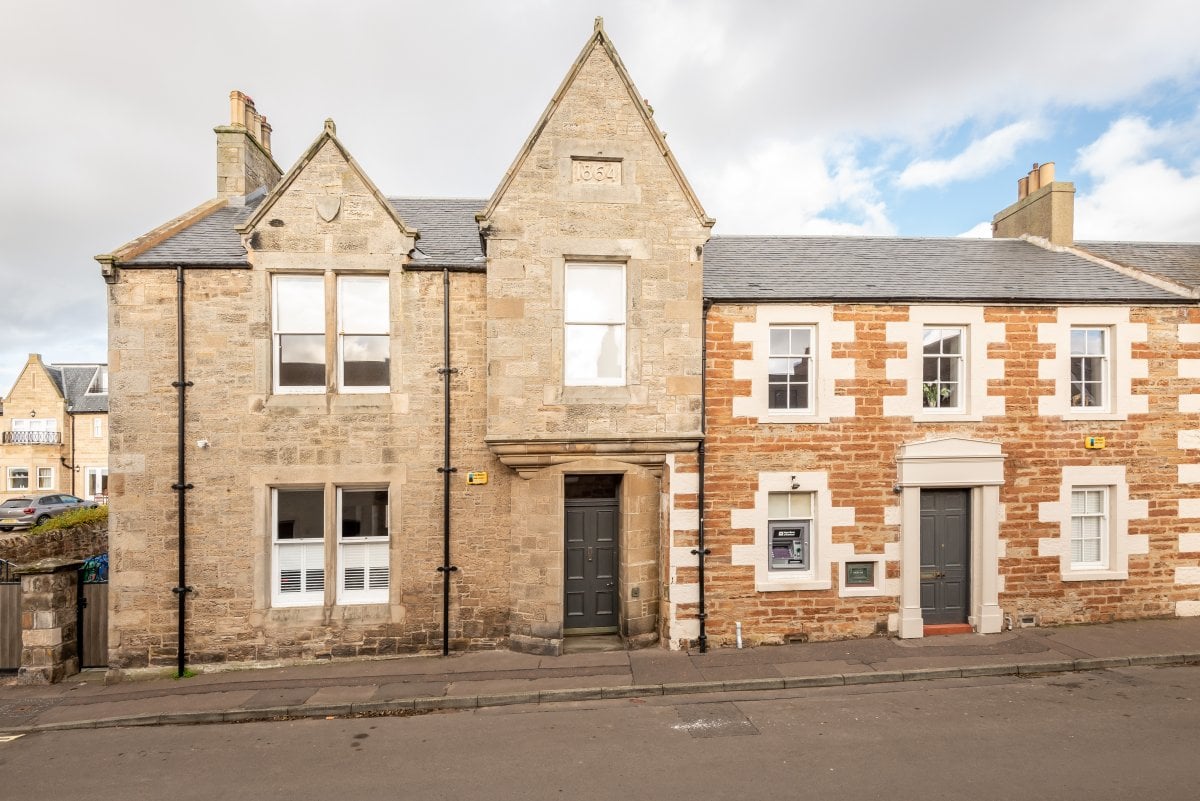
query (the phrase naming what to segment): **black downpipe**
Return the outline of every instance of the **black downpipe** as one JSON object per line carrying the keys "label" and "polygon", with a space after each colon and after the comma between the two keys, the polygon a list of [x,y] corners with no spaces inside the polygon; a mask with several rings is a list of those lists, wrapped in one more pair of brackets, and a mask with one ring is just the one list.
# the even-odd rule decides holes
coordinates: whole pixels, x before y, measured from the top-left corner
{"label": "black downpipe", "polygon": [[457,469],[450,463],[451,431],[451,376],[458,371],[451,366],[450,335],[450,287],[449,268],[443,268],[443,314],[444,364],[438,371],[444,380],[444,435],[443,466],[438,468],[443,477],[443,562],[436,570],[443,575],[442,656],[449,655],[449,629],[450,583],[451,574],[459,569],[451,563],[450,504],[451,476]]}
{"label": "black downpipe", "polygon": [[186,595],[193,590],[186,582],[186,551],[185,546],[186,524],[186,492],[194,487],[186,482],[185,458],[186,390],[194,384],[186,380],[185,357],[184,271],[182,266],[176,266],[177,295],[177,380],[171,384],[178,392],[177,449],[177,481],[171,486],[178,494],[178,585],[171,590],[178,598],[177,667],[177,677],[182,678],[185,674],[186,665],[185,644]]}
{"label": "black downpipe", "polygon": [[712,300],[705,298],[702,307],[702,362],[701,385],[701,438],[698,449],[698,537],[697,548],[690,553],[698,556],[698,613],[699,629],[698,642],[700,653],[707,653],[705,577],[705,557],[711,554],[711,550],[705,547],[705,457],[706,423],[706,378],[708,370],[707,361],[707,320]]}

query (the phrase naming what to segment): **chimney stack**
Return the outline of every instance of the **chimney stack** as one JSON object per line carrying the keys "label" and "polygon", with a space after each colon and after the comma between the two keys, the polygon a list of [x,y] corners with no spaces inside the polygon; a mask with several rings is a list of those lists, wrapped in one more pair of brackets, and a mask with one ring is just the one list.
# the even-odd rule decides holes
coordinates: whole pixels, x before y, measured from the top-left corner
{"label": "chimney stack", "polygon": [[1017,181],[1017,202],[994,216],[993,221],[993,238],[1013,238],[1025,235],[1041,237],[1056,245],[1073,245],[1073,200],[1075,189],[1073,183],[1055,181],[1055,166],[1053,161],[1041,164],[1034,163],[1029,173]]}
{"label": "chimney stack", "polygon": [[283,173],[272,157],[270,139],[271,128],[264,115],[259,114],[251,97],[235,89],[230,94],[230,122],[228,126],[218,126],[214,130],[217,135],[217,183],[218,197],[226,198],[233,204],[244,203],[246,197],[262,187],[271,189],[278,181]]}

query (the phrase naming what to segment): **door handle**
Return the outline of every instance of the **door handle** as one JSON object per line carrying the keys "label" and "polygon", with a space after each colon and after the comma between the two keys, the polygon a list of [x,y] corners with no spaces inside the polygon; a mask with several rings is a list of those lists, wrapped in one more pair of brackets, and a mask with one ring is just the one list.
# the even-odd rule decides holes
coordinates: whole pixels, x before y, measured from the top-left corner
{"label": "door handle", "polygon": [[614,587],[614,583],[610,582],[606,584],[607,589],[608,588],[610,588]]}
{"label": "door handle", "polygon": [[938,578],[944,578],[946,577],[946,573],[944,572],[937,572],[935,577]]}
{"label": "door handle", "polygon": [[593,548],[590,546],[586,548],[586,561],[592,561]]}

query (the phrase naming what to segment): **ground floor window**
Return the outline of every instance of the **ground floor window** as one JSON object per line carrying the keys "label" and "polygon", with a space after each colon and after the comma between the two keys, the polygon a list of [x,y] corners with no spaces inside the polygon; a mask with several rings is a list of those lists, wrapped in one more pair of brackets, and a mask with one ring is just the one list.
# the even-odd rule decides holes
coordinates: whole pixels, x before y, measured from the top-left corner
{"label": "ground floor window", "polygon": [[29,489],[29,469],[24,467],[10,467],[7,471],[7,483],[8,489],[17,491]]}
{"label": "ground floor window", "polygon": [[[390,541],[388,527],[388,492],[386,488],[333,487],[336,510],[334,529],[327,537],[326,499],[327,487],[300,487],[272,489],[272,601],[275,606],[324,605],[326,580],[330,568],[335,568],[337,603],[387,603],[390,578]],[[327,541],[337,545],[331,552],[327,550]]]}
{"label": "ground floor window", "polygon": [[37,489],[42,490],[49,490],[54,489],[54,473],[53,468],[45,467],[39,467],[37,470]]}
{"label": "ground floor window", "polygon": [[388,525],[388,493],[386,489],[338,488],[339,568],[338,597],[339,603],[386,603],[388,599],[390,547]]}
{"label": "ground floor window", "polygon": [[1098,487],[1073,489],[1071,495],[1071,524],[1070,557],[1072,569],[1107,568],[1106,547],[1108,531],[1108,488]]}
{"label": "ground floor window", "polygon": [[85,469],[85,493],[89,499],[96,500],[102,500],[107,498],[108,492],[108,467],[89,467]]}

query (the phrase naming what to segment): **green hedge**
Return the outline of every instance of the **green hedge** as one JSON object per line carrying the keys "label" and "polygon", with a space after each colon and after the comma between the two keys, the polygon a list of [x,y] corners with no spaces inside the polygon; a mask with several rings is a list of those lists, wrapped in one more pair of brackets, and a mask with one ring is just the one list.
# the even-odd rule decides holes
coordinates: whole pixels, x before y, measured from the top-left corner
{"label": "green hedge", "polygon": [[104,505],[95,508],[87,508],[71,511],[51,518],[41,525],[31,528],[30,533],[41,533],[101,522],[106,522],[108,518],[108,507]]}

